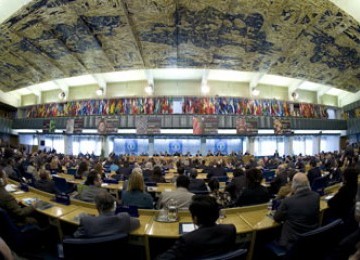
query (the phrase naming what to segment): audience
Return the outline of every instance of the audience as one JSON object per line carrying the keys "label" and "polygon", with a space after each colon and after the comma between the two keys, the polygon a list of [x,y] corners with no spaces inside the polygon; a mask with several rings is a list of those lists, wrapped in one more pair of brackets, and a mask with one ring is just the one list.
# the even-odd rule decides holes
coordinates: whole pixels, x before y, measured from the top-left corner
{"label": "audience", "polygon": [[313,159],[310,161],[310,165],[311,169],[308,171],[307,175],[309,182],[311,188],[313,186],[314,180],[320,177],[321,177],[321,171],[319,167],[318,168],[317,163],[315,159]]}
{"label": "audience", "polygon": [[306,175],[302,173],[298,173],[294,175],[292,183],[292,189],[293,195],[283,200],[275,213],[274,217],[274,221],[283,223],[279,244],[289,249],[297,240],[300,234],[316,229],[319,225],[319,210],[320,198],[318,194],[312,191],[311,191],[308,179]]}
{"label": "audience", "polygon": [[93,237],[110,235],[120,233],[128,233],[140,226],[140,223],[138,219],[129,216],[128,213],[120,213],[115,215],[115,211],[116,205],[114,197],[106,191],[101,191],[96,195],[95,200],[96,207],[99,213],[99,216],[84,215],[80,217],[80,224],[78,228],[74,234],[74,237]]}
{"label": "audience", "polygon": [[154,207],[153,203],[153,199],[151,195],[145,191],[145,187],[143,178],[142,173],[140,168],[134,168],[129,178],[126,191],[123,191],[122,196],[122,204],[127,206],[131,205],[132,206],[137,206],[138,208],[151,209]]}
{"label": "audience", "polygon": [[158,260],[163,259],[196,259],[205,258],[225,253],[234,248],[236,236],[236,227],[232,224],[216,224],[216,221],[219,217],[219,207],[214,198],[206,195],[194,195],[189,209],[194,223],[198,228],[192,232],[182,235],[169,250],[157,257]]}
{"label": "audience", "polygon": [[153,170],[152,175],[150,179],[151,182],[160,183],[165,183],[166,181],[163,175],[162,176],[162,171],[160,167],[161,166],[155,166]]}
{"label": "audience", "polygon": [[232,200],[234,201],[238,200],[237,199],[242,193],[246,186],[246,178],[244,172],[242,168],[236,168],[233,173],[233,177],[230,183],[226,186],[225,190],[230,194]]}
{"label": "audience", "polygon": [[184,175],[181,175],[177,178],[176,183],[177,189],[173,191],[166,191],[162,193],[159,197],[157,205],[157,208],[160,209],[167,206],[167,205],[170,201],[171,200],[176,201],[178,208],[187,208],[190,206],[191,200],[194,194],[188,191],[188,186],[189,188],[190,181],[188,177]]}

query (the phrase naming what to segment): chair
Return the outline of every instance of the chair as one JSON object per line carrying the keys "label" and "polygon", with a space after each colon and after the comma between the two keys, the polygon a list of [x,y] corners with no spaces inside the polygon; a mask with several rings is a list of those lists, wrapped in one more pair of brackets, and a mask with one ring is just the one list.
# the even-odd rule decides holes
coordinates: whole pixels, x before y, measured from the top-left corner
{"label": "chair", "polygon": [[206,258],[201,258],[197,260],[221,260],[242,259],[246,259],[247,250],[245,249],[239,249],[219,255],[214,256]]}
{"label": "chair", "polygon": [[117,184],[120,182],[118,180],[109,178],[104,178],[103,181],[103,183],[112,184]]}
{"label": "chair", "polygon": [[68,168],[67,170],[67,174],[74,175],[76,174],[77,170],[76,168]]}
{"label": "chair", "polygon": [[64,258],[69,260],[76,259],[85,259],[89,260],[94,259],[121,259],[127,255],[127,251],[128,235],[124,233],[98,237],[90,238],[64,238],[63,243]]}
{"label": "chair", "polygon": [[54,182],[56,191],[59,193],[63,193],[68,194],[74,191],[74,185],[67,182],[66,179],[60,177],[54,176],[52,178]]}
{"label": "chair", "polygon": [[23,253],[27,251],[34,251],[35,249],[39,249],[39,243],[41,235],[41,229],[36,225],[29,224],[21,227],[18,227],[10,218],[8,214],[4,209],[0,208],[0,235],[6,242],[11,249],[18,253]]}
{"label": "chair", "polygon": [[326,259],[326,256],[330,255],[332,250],[336,247],[341,238],[341,230],[344,222],[340,219],[338,219],[326,225],[300,235],[297,241],[287,252],[285,248],[275,244],[274,242],[266,245],[266,246],[272,253],[281,258],[294,260],[301,259]]}

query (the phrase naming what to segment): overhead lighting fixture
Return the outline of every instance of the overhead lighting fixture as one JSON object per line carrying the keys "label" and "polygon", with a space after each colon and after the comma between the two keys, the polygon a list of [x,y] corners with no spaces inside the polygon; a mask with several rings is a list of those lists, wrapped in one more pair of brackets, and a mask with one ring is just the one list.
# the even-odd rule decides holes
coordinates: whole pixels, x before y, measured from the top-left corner
{"label": "overhead lighting fixture", "polygon": [[100,88],[96,90],[96,94],[99,96],[101,96],[105,93],[104,92],[103,88]]}
{"label": "overhead lighting fixture", "polygon": [[291,95],[294,100],[296,100],[300,97],[299,96],[298,92],[294,91],[294,93],[293,91]]}
{"label": "overhead lighting fixture", "polygon": [[144,90],[145,90],[145,91],[148,95],[152,95],[154,91],[154,86],[149,84],[149,85],[146,86]]}
{"label": "overhead lighting fixture", "polygon": [[205,94],[209,93],[210,89],[210,87],[206,84],[202,84],[201,87],[201,91],[204,95]]}
{"label": "overhead lighting fixture", "polygon": [[252,89],[252,95],[254,96],[258,96],[260,94],[260,90],[255,87],[253,88]]}
{"label": "overhead lighting fixture", "polygon": [[66,95],[64,91],[63,91],[58,94],[58,98],[61,100],[65,100],[66,99]]}

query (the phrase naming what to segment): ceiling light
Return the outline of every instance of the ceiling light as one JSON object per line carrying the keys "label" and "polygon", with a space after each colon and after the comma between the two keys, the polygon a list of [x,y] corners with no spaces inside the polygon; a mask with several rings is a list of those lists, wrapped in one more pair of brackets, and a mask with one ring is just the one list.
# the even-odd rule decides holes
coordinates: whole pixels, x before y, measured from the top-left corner
{"label": "ceiling light", "polygon": [[255,87],[253,88],[252,89],[252,95],[254,96],[258,96],[260,94],[260,90]]}
{"label": "ceiling light", "polygon": [[61,92],[58,94],[58,98],[61,100],[65,100],[66,99],[66,95],[65,92],[61,91],[63,92]]}
{"label": "ceiling light", "polygon": [[101,96],[105,93],[104,92],[103,88],[100,88],[96,90],[96,94],[99,96]]}
{"label": "ceiling light", "polygon": [[154,89],[153,85],[147,85],[144,90],[145,90],[145,91],[148,95],[152,95],[154,90]]}
{"label": "ceiling light", "polygon": [[208,85],[206,84],[202,84],[201,87],[201,91],[204,95],[205,94],[209,93],[210,89]]}

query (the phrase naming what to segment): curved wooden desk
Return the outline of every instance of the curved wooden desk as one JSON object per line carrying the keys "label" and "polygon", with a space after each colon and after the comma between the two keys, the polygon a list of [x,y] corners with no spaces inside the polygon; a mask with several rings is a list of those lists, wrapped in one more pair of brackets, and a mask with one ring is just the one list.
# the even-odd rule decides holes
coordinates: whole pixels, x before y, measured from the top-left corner
{"label": "curved wooden desk", "polygon": [[[256,232],[261,230],[273,228],[279,225],[271,217],[267,216],[267,204],[260,205],[236,208],[222,209],[225,217],[218,220],[218,223],[231,223],[235,225],[237,233],[237,242],[246,241],[250,242],[250,247],[248,253],[247,259],[252,259],[256,236]],[[175,239],[179,237],[179,223],[186,222],[193,222],[189,211],[179,211],[179,222],[165,223],[156,221],[155,218],[159,211],[155,210],[139,210],[140,227],[130,233],[130,243],[141,245],[145,246],[146,258],[150,260],[150,255],[149,238],[164,238]],[[52,219],[59,229],[59,233],[62,237],[61,222],[63,222],[74,225],[78,225],[79,221],[79,214],[99,215],[93,204],[71,199],[71,205],[66,206],[52,201],[54,195],[43,192],[30,187],[30,191],[18,194],[13,193],[14,197],[20,201],[26,198],[34,197],[44,201],[52,203],[53,207],[43,210],[37,210]],[[328,193],[334,193],[339,189],[340,184],[335,185],[324,190]],[[327,207],[326,201],[322,198],[320,202],[320,209],[322,213]],[[9,181],[13,183],[17,182]]]}

